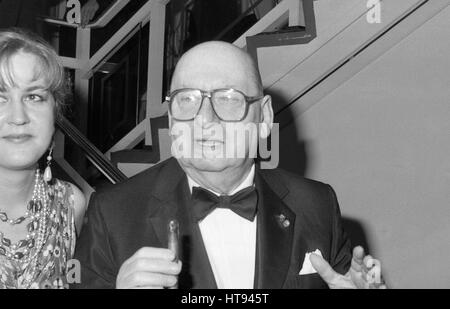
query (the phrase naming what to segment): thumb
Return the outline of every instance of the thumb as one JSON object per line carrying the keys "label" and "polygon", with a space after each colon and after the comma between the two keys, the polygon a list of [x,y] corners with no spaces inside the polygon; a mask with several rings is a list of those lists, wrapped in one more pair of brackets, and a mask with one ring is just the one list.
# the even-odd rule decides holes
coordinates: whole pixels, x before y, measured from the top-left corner
{"label": "thumb", "polygon": [[325,282],[329,285],[333,283],[335,279],[337,274],[332,268],[327,261],[320,256],[314,253],[311,253],[310,257],[310,261],[312,265]]}

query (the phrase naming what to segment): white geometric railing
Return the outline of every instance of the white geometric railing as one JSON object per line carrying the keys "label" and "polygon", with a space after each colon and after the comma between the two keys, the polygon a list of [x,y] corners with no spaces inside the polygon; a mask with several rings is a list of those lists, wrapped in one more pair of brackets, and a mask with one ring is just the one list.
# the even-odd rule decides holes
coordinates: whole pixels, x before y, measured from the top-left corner
{"label": "white geometric railing", "polygon": [[[92,23],[87,24],[84,28],[90,28],[94,29],[97,28],[101,28],[105,26],[130,2],[130,0],[117,0],[112,3],[102,14],[99,18]],[[48,18],[43,18],[46,23],[57,25],[68,27],[77,28],[80,26],[75,23],[70,23],[66,21],[60,19]]]}
{"label": "white geometric railing", "polygon": [[[77,98],[77,103],[82,115],[87,115],[89,84],[89,80],[96,68],[102,65],[110,54],[128,41],[137,26],[149,23],[149,54],[147,74],[148,78],[147,91],[147,118],[163,115],[165,110],[160,101],[162,94],[164,51],[165,11],[168,0],[149,0],[91,57],[90,53],[91,29],[106,26],[108,22],[128,4],[130,0],[120,0],[114,2],[102,15],[97,21],[84,27],[63,21],[47,18],[46,22],[76,28],[77,33],[76,42],[76,57],[59,57],[62,63],[66,68],[75,69],[74,87]],[[64,159],[64,149],[59,148],[57,159],[60,165],[84,191],[88,196],[93,190],[89,185]],[[143,121],[132,132],[140,131],[137,135],[139,141],[146,137],[146,143],[151,144],[151,133]],[[78,126],[82,132],[87,132],[87,117],[80,117]],[[119,149],[125,149],[127,145],[135,145],[133,141],[125,139],[126,143],[118,143]],[[57,132],[57,139],[64,148],[64,136]]]}
{"label": "white geometric railing", "polygon": [[318,102],[332,91],[396,44],[444,7],[449,5],[449,0],[435,0],[431,1],[423,0],[381,0],[381,22],[372,22],[369,18],[375,7],[366,5],[370,2],[355,0],[322,0],[314,2],[317,26],[317,38],[309,44],[295,47],[284,52],[284,61],[271,63],[267,60],[279,54],[280,50],[276,47],[265,50],[261,58],[263,64],[260,68],[263,76],[263,83],[266,89],[273,92],[282,94],[282,99],[290,105],[282,107],[276,118],[280,125],[287,124]]}
{"label": "white geometric railing", "polygon": [[246,48],[246,39],[247,37],[256,35],[262,32],[267,32],[276,31],[287,23],[290,27],[295,26],[305,26],[305,21],[303,13],[303,2],[300,0],[283,0],[278,4],[254,25],[238,38],[233,44],[241,48]]}
{"label": "white geometric railing", "polygon": [[[81,114],[87,115],[89,84],[89,79],[97,69],[107,61],[107,57],[113,52],[125,44],[138,25],[145,25],[148,21],[150,24],[149,50],[147,95],[146,118],[106,152],[105,156],[109,159],[112,152],[133,148],[144,139],[146,145],[152,145],[151,118],[161,116],[167,113],[167,105],[161,102],[163,78],[165,24],[165,8],[169,0],[151,0],[146,3],[92,56],[90,56],[91,29],[104,26],[130,1],[126,0],[116,1],[97,21],[83,28],[62,21],[46,20],[49,22],[72,27],[77,27],[77,43],[76,58],[60,57],[64,66],[75,70],[75,76],[74,81],[75,91],[78,95],[77,102],[81,107]],[[302,1],[296,0],[283,0],[233,43],[240,47],[245,49],[245,37],[262,32],[273,31],[286,24],[293,26],[304,25],[301,5]],[[88,188],[87,191],[92,191],[79,175],[64,161],[64,156],[60,155],[58,159],[63,167],[82,188]],[[86,132],[87,124],[87,119],[81,119],[79,125],[80,129]],[[165,134],[156,134],[161,137]],[[160,140],[160,143],[169,142]]]}

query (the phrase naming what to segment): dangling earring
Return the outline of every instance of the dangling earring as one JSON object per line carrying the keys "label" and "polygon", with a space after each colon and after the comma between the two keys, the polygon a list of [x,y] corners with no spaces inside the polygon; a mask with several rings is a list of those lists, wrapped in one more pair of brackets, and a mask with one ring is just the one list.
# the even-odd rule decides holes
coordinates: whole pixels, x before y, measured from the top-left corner
{"label": "dangling earring", "polygon": [[44,177],[44,182],[45,180],[48,184],[52,179],[52,174],[51,167],[52,153],[54,145],[52,142],[52,145],[49,150],[49,153],[47,157],[47,166],[45,169],[43,179]]}

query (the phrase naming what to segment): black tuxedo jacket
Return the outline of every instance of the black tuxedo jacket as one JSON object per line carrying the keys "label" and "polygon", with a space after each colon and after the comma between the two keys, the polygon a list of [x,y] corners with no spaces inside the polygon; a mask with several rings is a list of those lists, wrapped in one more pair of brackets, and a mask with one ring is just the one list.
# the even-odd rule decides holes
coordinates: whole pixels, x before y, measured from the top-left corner
{"label": "black tuxedo jacket", "polygon": [[[124,182],[92,196],[87,213],[87,219],[77,243],[75,258],[81,262],[81,284],[75,284],[73,288],[114,288],[120,266],[139,249],[144,246],[157,247],[167,247],[167,223],[174,218],[180,222],[181,258],[183,265],[179,280],[179,288],[217,288],[198,225],[192,218],[191,210],[193,206],[186,176],[176,160],[172,158],[157,165]],[[351,249],[349,241],[342,229],[339,208],[334,192],[330,186],[293,175],[278,169],[272,170],[261,170],[257,169],[255,175],[255,184],[258,194],[256,259],[254,287],[271,289],[286,288],[323,288],[327,287],[318,274],[299,275],[306,253],[319,249],[332,267],[340,273],[344,273],[349,269],[351,258]],[[280,214],[287,218],[282,221]]]}

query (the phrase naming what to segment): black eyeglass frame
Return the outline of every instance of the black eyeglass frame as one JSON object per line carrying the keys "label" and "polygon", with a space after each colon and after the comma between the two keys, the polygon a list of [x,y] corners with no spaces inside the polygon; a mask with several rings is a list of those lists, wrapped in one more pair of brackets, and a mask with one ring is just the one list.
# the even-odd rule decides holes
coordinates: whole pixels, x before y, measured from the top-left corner
{"label": "black eyeglass frame", "polygon": [[[253,96],[253,97],[245,95],[242,91],[232,88],[223,88],[215,89],[211,91],[205,91],[201,89],[193,88],[180,88],[168,94],[165,98],[169,105],[169,112],[174,119],[178,121],[193,121],[200,111],[203,105],[204,99],[207,96],[210,100],[212,109],[219,120],[226,122],[240,122],[246,118],[248,113],[249,107],[252,104],[264,98],[264,95],[258,96]],[[226,120],[219,116],[214,107],[214,103],[212,101],[212,95],[217,92],[222,91],[231,91],[237,92],[244,96],[245,102],[245,111],[242,117],[238,120]],[[172,99],[177,94],[183,91],[188,91],[193,90],[200,91],[202,97],[201,102],[197,111],[193,117],[189,119],[180,119],[173,116],[172,109],[173,100]]]}

